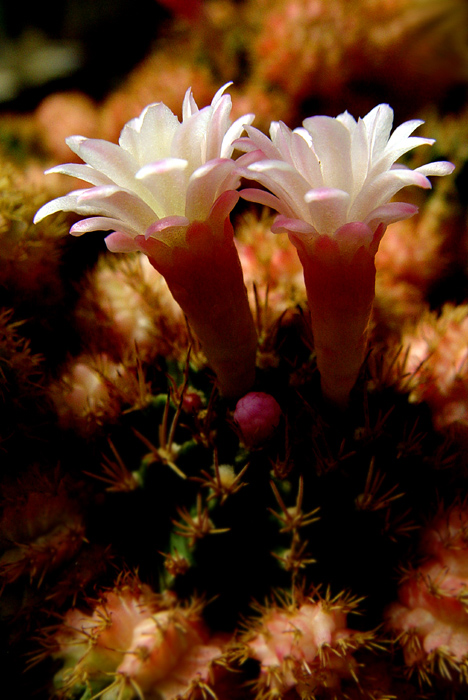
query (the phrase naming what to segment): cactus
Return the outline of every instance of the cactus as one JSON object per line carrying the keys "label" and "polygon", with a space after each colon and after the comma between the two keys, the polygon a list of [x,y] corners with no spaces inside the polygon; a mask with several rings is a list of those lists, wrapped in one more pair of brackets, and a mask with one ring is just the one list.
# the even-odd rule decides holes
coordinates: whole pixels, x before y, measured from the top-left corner
{"label": "cactus", "polygon": [[[0,445],[0,587],[1,643],[9,652],[3,672],[19,697],[55,700],[463,700],[468,690],[468,506],[466,501],[468,272],[464,190],[467,153],[466,108],[421,112],[427,123],[419,138],[408,135],[421,121],[406,122],[392,142],[389,106],[370,111],[370,101],[393,93],[399,117],[408,117],[405,99],[415,71],[421,76],[420,95],[437,58],[425,63],[420,32],[431,31],[428,47],[440,47],[451,32],[457,38],[446,52],[458,62],[436,76],[427,95],[451,93],[467,62],[461,31],[448,21],[451,8],[465,17],[461,0],[382,3],[360,0],[352,18],[343,0],[262,3],[205,1],[188,28],[180,16],[169,36],[122,85],[99,105],[84,97],[56,96],[30,115],[0,117],[0,144],[17,165],[0,152],[0,403],[2,410]],[[91,165],[36,163],[64,152],[47,119],[54,110],[64,110],[64,124],[89,125],[88,138],[68,141]],[[433,193],[409,190],[403,202],[388,202],[386,183],[409,182],[428,188],[427,175],[450,173],[447,157],[458,166],[453,176],[438,179]],[[270,120],[287,117],[293,127],[315,110],[334,115],[345,105],[366,118],[307,118],[308,133],[277,123],[266,137]],[[398,100],[388,68],[397,55],[403,68],[415,59]],[[429,158],[400,151],[432,144],[437,164],[423,165]],[[345,203],[362,191],[372,199],[355,216]],[[355,89],[363,75],[376,81],[375,97]],[[90,177],[88,190],[65,184],[62,175]],[[108,249],[129,252],[120,258],[105,249],[99,227],[109,228]],[[297,39],[272,55],[283,34]],[[217,87],[235,75],[230,97]],[[199,110],[187,86],[192,83],[196,99],[211,106]],[[353,22],[348,33],[340,32],[342,18]],[[402,167],[385,170],[399,153]],[[295,76],[279,71],[292,60]],[[71,233],[96,232],[79,240],[66,235]],[[69,209],[89,217],[84,225]],[[312,53],[304,51],[316,35]]]}

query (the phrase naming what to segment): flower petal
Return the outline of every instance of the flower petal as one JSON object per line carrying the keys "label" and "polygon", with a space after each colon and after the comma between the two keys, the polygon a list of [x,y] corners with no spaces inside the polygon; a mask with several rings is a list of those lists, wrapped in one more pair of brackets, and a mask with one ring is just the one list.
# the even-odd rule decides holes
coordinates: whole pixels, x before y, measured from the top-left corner
{"label": "flower petal", "polygon": [[190,223],[190,222],[186,217],[178,216],[169,216],[156,222],[149,227],[145,233],[145,240],[152,238],[159,240],[172,246],[177,245],[184,248],[185,242],[185,232]]}
{"label": "flower petal", "polygon": [[350,196],[347,192],[337,189],[323,187],[310,190],[305,196],[305,201],[308,202],[310,215],[308,220],[312,222],[313,227],[321,233],[332,236],[337,229],[345,224],[347,212],[350,200]]}
{"label": "flower petal", "polygon": [[186,190],[188,178],[187,172],[188,168],[188,164],[186,160],[175,158],[163,158],[165,159],[150,163],[144,166],[135,174],[135,178],[143,183],[150,192],[159,205],[156,212],[160,218],[172,214],[184,215],[185,205]]}
{"label": "flower petal", "polygon": [[380,158],[387,146],[388,141],[393,122],[393,118],[394,114],[392,108],[387,104],[380,104],[370,111],[363,119],[367,131],[369,148],[369,161],[371,165]]}
{"label": "flower petal", "polygon": [[280,215],[281,216],[276,217],[272,226],[271,229],[273,233],[290,232],[300,234],[317,234],[317,232],[313,226],[302,220],[298,219],[294,219]]}
{"label": "flower petal", "polygon": [[383,172],[390,169],[397,159],[401,157],[406,152],[422,145],[433,145],[435,139],[426,139],[419,137],[411,137],[399,143],[396,143],[393,148],[387,148],[380,159],[375,161],[369,173],[369,177],[376,177]]}
{"label": "flower petal", "polygon": [[307,181],[311,187],[323,187],[323,176],[321,168],[308,133],[305,128],[299,128],[292,131],[291,144],[291,151],[292,161],[294,165],[301,174]]}
{"label": "flower petal", "polygon": [[69,147],[87,163],[102,173],[118,186],[134,192],[151,207],[157,208],[157,204],[152,196],[145,187],[139,184],[135,179],[135,174],[139,168],[138,161],[127,151],[115,144],[99,139],[89,139],[79,136],[73,136],[65,140]]}
{"label": "flower petal", "polygon": [[321,167],[324,185],[330,187],[350,192],[353,187],[353,177],[351,159],[351,137],[347,128],[334,118],[323,116],[316,116],[304,120],[303,124],[312,137],[313,146]]}
{"label": "flower petal", "polygon": [[309,184],[295,168],[288,163],[278,160],[263,160],[251,164],[246,170],[245,176],[255,180],[263,185],[279,198],[282,200],[283,204],[287,209],[288,214],[293,218],[304,218],[306,221],[308,214],[308,208],[304,199],[305,194],[310,188]]}
{"label": "flower petal", "polygon": [[[59,211],[76,211],[77,202],[79,195],[86,191],[88,191],[84,189],[70,192],[69,194],[52,200],[41,207],[36,213],[32,222],[36,224],[46,217]],[[97,212],[88,212],[92,214]]]}
{"label": "flower petal", "polygon": [[445,161],[437,161],[419,167],[415,169],[415,172],[419,172],[425,176],[444,176],[450,174],[454,171],[455,167],[453,163]]}
{"label": "flower petal", "polygon": [[151,104],[144,109],[140,116],[127,123],[122,130],[119,140],[120,147],[129,153],[139,165],[162,159],[169,156],[173,138],[180,125],[179,120],[165,104],[160,102]]}
{"label": "flower petal", "polygon": [[139,250],[139,247],[130,236],[125,233],[118,231],[110,234],[104,239],[107,247],[110,252],[119,253],[134,252]]}
{"label": "flower petal", "polygon": [[113,184],[109,178],[89,165],[83,164],[70,163],[55,166],[45,171],[45,174],[65,174],[82,180],[96,186],[109,184]]}
{"label": "flower petal", "polygon": [[424,124],[424,120],[414,119],[405,122],[397,127],[395,129],[391,135],[388,141],[387,148],[391,150],[399,143],[406,140],[418,127]]}
{"label": "flower petal", "polygon": [[183,102],[182,111],[183,121],[187,120],[192,115],[199,111],[199,109],[195,100],[192,93],[192,89],[188,88],[185,94]]}
{"label": "flower petal", "polygon": [[274,209],[282,215],[287,216],[289,211],[289,208],[283,205],[282,201],[277,197],[271,193],[259,188],[244,188],[240,193],[241,198],[249,201],[259,203]]}
{"label": "flower petal", "polygon": [[348,213],[348,217],[350,221],[364,221],[371,212],[378,207],[389,202],[389,201],[401,188],[411,185],[415,185],[426,189],[431,188],[431,182],[421,173],[403,167],[384,172],[375,179],[368,182],[357,196]]}
{"label": "flower petal", "polygon": [[227,130],[222,140],[219,156],[222,158],[227,158],[231,157],[237,141],[242,133],[245,131],[245,127],[251,125],[255,117],[255,114],[246,114],[236,120]]}
{"label": "flower petal", "polygon": [[231,189],[236,189],[239,184],[239,179],[234,161],[220,158],[212,160],[197,169],[190,178],[187,189],[185,215],[192,221],[198,220],[203,222],[208,216],[211,208],[218,197],[225,191]]}
{"label": "flower petal", "polygon": [[418,212],[418,207],[409,203],[397,202],[390,202],[374,209],[363,222],[374,232],[382,222],[386,228],[389,224],[409,218]]}
{"label": "flower petal", "polygon": [[141,233],[158,218],[153,210],[131,192],[109,185],[84,190],[77,198],[74,210],[80,214],[98,214],[118,219]]}
{"label": "flower petal", "polygon": [[[264,157],[272,160],[276,160],[281,157],[281,155],[278,150],[273,144],[273,142],[264,134],[259,130],[254,127],[246,126],[246,131],[249,137],[245,142],[249,142],[252,146],[248,150],[260,150],[264,153]],[[272,130],[274,123],[272,123],[270,127],[270,134]],[[239,139],[237,143],[244,142],[244,139]]]}
{"label": "flower petal", "polygon": [[99,216],[81,220],[73,225],[70,229],[70,234],[76,236],[80,236],[87,232],[111,230],[115,231],[118,230],[132,237],[139,235],[138,231],[129,226],[127,226],[121,221],[117,219]]}
{"label": "flower petal", "polygon": [[210,108],[206,108],[209,116],[207,128],[206,129],[203,159],[206,162],[219,156],[222,150],[223,140],[225,135],[231,124],[230,119],[230,114],[232,106],[230,95],[222,95],[215,106]]}

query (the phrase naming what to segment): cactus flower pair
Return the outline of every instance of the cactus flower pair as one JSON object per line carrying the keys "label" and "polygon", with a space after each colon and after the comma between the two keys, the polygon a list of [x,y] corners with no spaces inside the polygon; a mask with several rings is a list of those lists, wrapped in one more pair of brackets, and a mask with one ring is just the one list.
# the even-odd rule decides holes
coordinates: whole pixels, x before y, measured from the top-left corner
{"label": "cactus flower pair", "polygon": [[[346,406],[364,357],[375,286],[374,256],[388,224],[412,216],[418,209],[410,204],[389,201],[403,186],[431,187],[427,176],[449,174],[454,166],[445,162],[432,163],[412,170],[393,164],[400,156],[415,147],[434,141],[410,135],[423,122],[416,120],[405,122],[390,135],[394,113],[388,105],[380,105],[358,122],[346,112],[335,119],[322,116],[305,119],[304,126],[293,131],[282,123],[272,122],[269,138],[251,126],[253,115],[246,115],[230,124],[231,99],[223,87],[216,94],[210,106],[199,110],[189,89],[183,103],[183,123],[162,103],[152,104],[124,127],[118,144],[75,136],[67,140],[69,147],[87,163],[62,165],[48,171],[76,176],[90,183],[93,187],[76,191],[42,206],[35,221],[61,209],[91,217],[72,226],[71,233],[77,235],[93,230],[112,230],[106,241],[111,252],[143,250],[164,278],[198,336],[225,396],[240,396],[250,389],[254,379],[256,338],[229,216],[237,201],[241,174],[267,189],[248,188],[240,192],[244,198],[270,206],[279,211],[272,230],[287,232],[302,261],[323,393],[334,404]],[[231,157],[235,146],[246,152],[235,161]],[[245,128],[249,136],[240,138]]]}

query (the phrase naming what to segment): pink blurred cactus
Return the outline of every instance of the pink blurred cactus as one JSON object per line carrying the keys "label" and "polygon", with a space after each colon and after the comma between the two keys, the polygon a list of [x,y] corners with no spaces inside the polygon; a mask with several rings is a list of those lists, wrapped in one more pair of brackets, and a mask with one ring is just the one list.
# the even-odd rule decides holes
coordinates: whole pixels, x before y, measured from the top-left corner
{"label": "pink blurred cactus", "polygon": [[335,597],[305,596],[299,591],[294,591],[295,600],[284,606],[274,604],[261,610],[262,616],[255,621],[242,638],[246,656],[257,660],[260,664],[260,675],[258,682],[259,697],[276,698],[285,697],[288,691],[295,688],[300,697],[317,697],[324,693],[339,693],[349,681],[355,685],[358,665],[353,655],[357,649],[372,646],[372,633],[352,631],[347,625],[347,614],[355,610],[358,602],[344,595]]}
{"label": "pink blurred cactus", "polygon": [[103,698],[128,697],[157,697],[163,700],[176,700],[198,687],[207,687],[212,665],[222,654],[221,641],[211,640],[200,619],[201,606],[195,603],[188,607],[179,606],[175,595],[169,593],[157,595],[146,585],[140,583],[135,576],[125,575],[120,577],[115,587],[105,593],[99,601],[91,604],[92,614],[86,614],[75,608],[68,611],[61,626],[46,642],[55,658],[63,661],[63,666],[56,678],[56,685],[64,697],[72,696],[77,687],[84,686],[101,689]]}
{"label": "pink blurred cactus", "polygon": [[466,680],[465,670],[468,657],[468,613],[466,609],[468,590],[468,511],[465,503],[455,505],[446,511],[441,507],[436,517],[424,530],[421,537],[421,551],[427,560],[419,567],[411,570],[405,575],[399,589],[399,602],[391,605],[387,611],[387,625],[396,635],[403,649],[405,661],[411,671],[417,671],[422,679],[429,682],[434,674],[447,679],[456,678]]}

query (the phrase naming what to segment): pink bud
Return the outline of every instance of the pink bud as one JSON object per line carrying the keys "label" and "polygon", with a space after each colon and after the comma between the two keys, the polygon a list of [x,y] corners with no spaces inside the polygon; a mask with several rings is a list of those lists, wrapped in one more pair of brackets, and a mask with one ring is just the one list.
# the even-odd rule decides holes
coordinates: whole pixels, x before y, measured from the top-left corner
{"label": "pink bud", "polygon": [[261,392],[249,392],[242,398],[237,403],[234,413],[234,419],[239,427],[244,444],[248,447],[256,447],[264,443],[272,437],[279,422],[281,415],[281,408],[275,399],[271,395]]}

